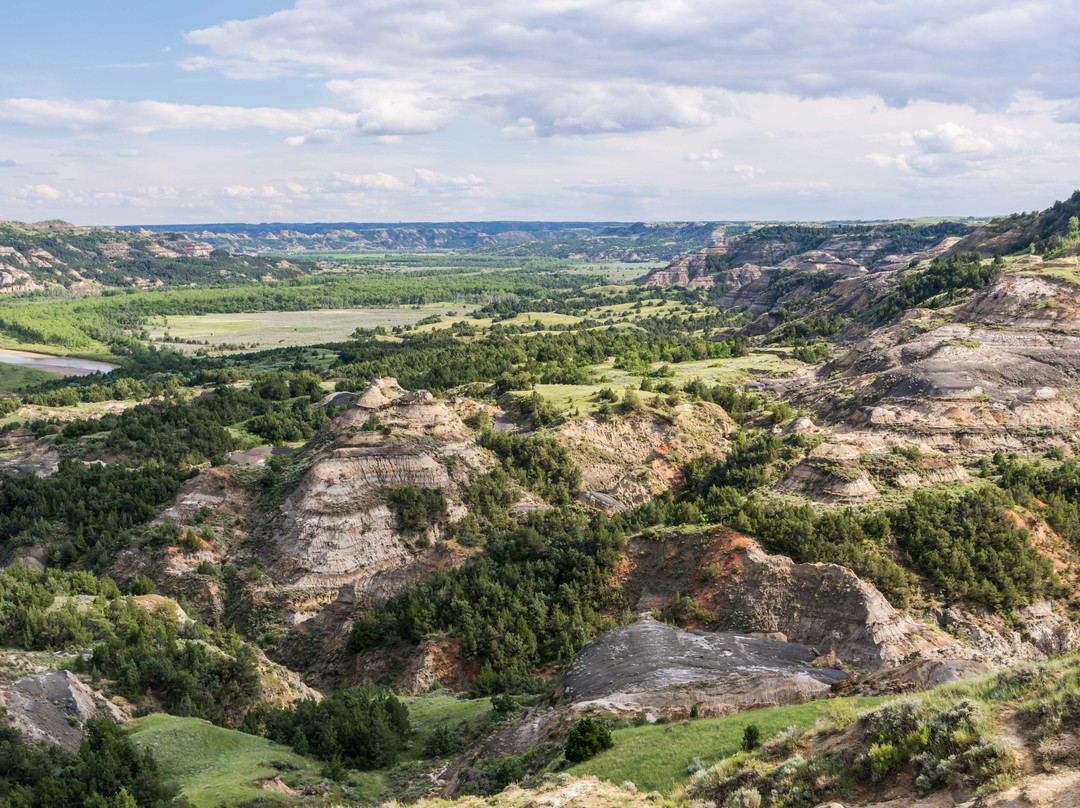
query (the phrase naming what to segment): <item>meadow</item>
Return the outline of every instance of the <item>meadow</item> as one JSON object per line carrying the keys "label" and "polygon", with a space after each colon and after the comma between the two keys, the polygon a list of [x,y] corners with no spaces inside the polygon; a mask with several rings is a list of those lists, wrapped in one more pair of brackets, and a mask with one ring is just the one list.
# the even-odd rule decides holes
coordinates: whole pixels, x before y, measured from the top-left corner
{"label": "meadow", "polygon": [[689,782],[692,773],[688,768],[697,759],[710,765],[739,751],[746,725],[757,724],[762,742],[792,726],[808,729],[827,716],[835,701],[841,701],[857,709],[865,709],[883,702],[883,698],[854,698],[838,700],[820,700],[798,705],[749,711],[714,719],[705,719],[664,725],[654,724],[613,730],[615,747],[567,770],[575,776],[593,776],[618,785],[629,780],[641,791],[668,794]]}
{"label": "meadow", "polygon": [[[166,779],[182,788],[182,795],[196,808],[208,808],[267,797],[268,793],[258,781],[278,775],[286,785],[297,790],[320,782],[322,764],[317,760],[295,754],[289,747],[271,742],[265,738],[219,727],[201,719],[155,714],[135,720],[130,726],[133,740],[142,748],[151,748]],[[406,766],[427,760],[422,755],[425,739],[439,726],[472,726],[487,719],[491,710],[490,699],[461,700],[448,695],[406,699],[414,732],[409,748],[399,756],[400,763]],[[386,770],[375,772],[351,772],[345,785],[351,798],[378,802],[388,784]]]}
{"label": "meadow", "polygon": [[10,392],[26,386],[35,385],[58,378],[58,375],[30,368],[7,364],[0,362],[0,392]]}
{"label": "meadow", "polygon": [[344,341],[358,328],[373,329],[381,326],[389,330],[397,326],[412,325],[428,317],[467,313],[474,306],[429,305],[338,309],[321,309],[313,311],[269,311],[172,316],[157,318],[147,326],[151,340],[159,344],[169,345],[183,352],[190,352],[195,348],[185,342],[192,340],[206,344],[215,352],[239,345],[248,350],[311,345]]}
{"label": "meadow", "polygon": [[[151,748],[165,779],[179,786],[183,796],[196,808],[208,808],[264,797],[268,792],[255,781],[281,773],[284,781],[298,785],[303,781],[318,781],[319,763],[297,755],[288,747],[273,743],[264,738],[216,726],[202,719],[156,714],[133,721],[132,738],[141,748]],[[280,773],[273,763],[284,764]]]}
{"label": "meadow", "polygon": [[[672,375],[653,380],[655,385],[667,381],[680,388],[687,382],[696,379],[712,384],[738,385],[754,377],[781,375],[805,365],[787,356],[788,351],[778,349],[774,351],[755,351],[744,357],[729,358],[670,364],[666,366]],[[594,413],[602,404],[597,395],[603,388],[610,387],[621,395],[623,390],[630,388],[638,390],[643,376],[614,368],[612,361],[602,364],[591,366],[600,381],[590,384],[571,385],[555,384],[537,384],[534,389],[561,412],[577,409],[582,414]],[[639,392],[643,402],[650,402],[656,393]],[[518,397],[532,396],[533,390],[512,392]],[[653,370],[659,370],[663,363],[652,363]]]}

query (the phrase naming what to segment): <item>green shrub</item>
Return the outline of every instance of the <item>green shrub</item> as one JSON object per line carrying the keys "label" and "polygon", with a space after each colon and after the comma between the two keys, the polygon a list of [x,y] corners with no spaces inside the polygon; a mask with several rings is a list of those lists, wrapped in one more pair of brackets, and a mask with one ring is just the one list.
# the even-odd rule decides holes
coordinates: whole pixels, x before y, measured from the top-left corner
{"label": "green shrub", "polygon": [[501,717],[517,713],[519,706],[516,700],[512,696],[503,693],[492,696],[491,700],[492,712]]}
{"label": "green shrub", "polygon": [[370,687],[342,690],[318,702],[313,699],[300,700],[290,706],[267,710],[265,717],[265,736],[280,743],[306,742],[309,753],[332,764],[336,758],[344,766],[360,769],[374,769],[394,765],[398,750],[404,747],[411,732],[408,710],[394,695]]}
{"label": "green shrub", "polygon": [[340,782],[344,781],[347,775],[347,770],[339,755],[335,755],[330,759],[325,761],[321,768],[320,774],[324,778],[329,779],[335,782]]}
{"label": "green shrub", "polygon": [[611,734],[606,728],[587,717],[579,720],[568,735],[565,750],[565,756],[568,761],[577,763],[590,759],[601,751],[613,748],[614,742]]}
{"label": "green shrub", "polygon": [[448,725],[439,725],[427,738],[424,743],[423,750],[424,757],[435,759],[443,758],[453,754],[460,750],[461,744],[457,734]]}
{"label": "green shrub", "polygon": [[744,751],[751,751],[760,747],[760,738],[761,732],[759,726],[755,724],[748,724],[744,729],[741,746]]}
{"label": "green shrub", "polygon": [[504,756],[504,757],[488,760],[483,768],[483,773],[481,789],[486,794],[496,794],[510,784],[524,779],[526,773],[523,759],[516,756]]}
{"label": "green shrub", "polygon": [[870,765],[875,774],[875,779],[880,779],[905,762],[905,757],[901,749],[890,743],[872,744],[870,752]]}
{"label": "green shrub", "polygon": [[739,789],[730,795],[724,802],[724,808],[760,808],[762,801],[761,796],[757,789],[749,787]]}
{"label": "green shrub", "polygon": [[448,508],[445,496],[441,489],[409,486],[390,491],[387,496],[388,502],[394,509],[398,517],[399,523],[403,528],[416,531],[425,530],[433,524],[443,521],[446,517]]}
{"label": "green shrub", "polygon": [[140,575],[133,580],[129,587],[130,594],[137,596],[153,594],[155,591],[155,585],[152,579],[145,575]]}

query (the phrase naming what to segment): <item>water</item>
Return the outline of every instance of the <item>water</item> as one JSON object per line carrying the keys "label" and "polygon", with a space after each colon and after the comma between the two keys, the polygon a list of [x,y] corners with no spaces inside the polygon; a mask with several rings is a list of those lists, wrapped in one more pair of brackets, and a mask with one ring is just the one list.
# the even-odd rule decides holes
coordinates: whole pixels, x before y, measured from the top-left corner
{"label": "water", "polygon": [[0,349],[0,363],[31,368],[63,376],[82,376],[96,372],[107,373],[118,366],[109,363],[68,357],[53,356],[14,350]]}

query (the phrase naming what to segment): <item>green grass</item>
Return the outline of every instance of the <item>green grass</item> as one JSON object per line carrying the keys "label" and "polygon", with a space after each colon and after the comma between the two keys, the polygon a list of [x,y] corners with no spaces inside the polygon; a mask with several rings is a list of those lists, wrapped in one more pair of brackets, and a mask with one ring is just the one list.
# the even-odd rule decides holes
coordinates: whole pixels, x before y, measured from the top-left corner
{"label": "green grass", "polygon": [[[697,361],[668,365],[675,375],[664,379],[654,379],[657,384],[668,381],[680,388],[688,381],[698,378],[708,383],[738,385],[753,377],[784,374],[802,366],[802,363],[771,352],[754,352],[745,357]],[[545,399],[562,412],[577,408],[583,415],[595,412],[601,403],[595,399],[597,394],[603,387],[610,387],[621,395],[623,390],[630,387],[637,389],[643,378],[617,369],[609,362],[592,366],[598,377],[610,379],[601,383],[582,385],[538,384],[535,389]],[[656,393],[640,392],[641,399],[648,404]],[[527,396],[533,394],[529,391],[516,391],[514,395]],[[654,370],[660,367],[662,363],[653,363]]]}
{"label": "green grass", "polygon": [[501,321],[499,325],[516,326],[529,326],[539,321],[545,327],[553,325],[575,325],[580,322],[582,318],[570,315],[553,312],[525,312],[507,320]]}
{"label": "green grass", "polygon": [[9,392],[25,386],[34,385],[59,378],[59,374],[54,374],[32,368],[0,363],[0,391]]}
{"label": "green grass", "polygon": [[137,405],[137,401],[130,399],[118,401],[92,402],[82,402],[71,406],[55,408],[37,405],[26,405],[21,409],[27,411],[27,415],[21,415],[17,412],[0,417],[0,426],[16,421],[21,422],[53,417],[58,417],[62,420],[74,420],[84,418],[98,417],[107,412],[118,412],[123,408]]}
{"label": "green grass", "polygon": [[[828,701],[821,700],[799,705],[744,712],[721,718],[692,721],[688,724],[649,725],[612,731],[615,747],[567,770],[574,776],[592,776],[617,784],[630,780],[642,791],[657,791],[667,794],[690,781],[687,767],[696,756],[710,765],[739,751],[745,726],[755,724],[760,728],[762,742],[791,726],[810,728],[824,715]],[[886,700],[881,698],[854,698],[845,700],[860,710],[874,706]]]}
{"label": "green grass", "polygon": [[[156,714],[132,722],[132,739],[142,747],[151,749],[166,779],[181,787],[183,796],[196,808],[214,808],[264,796],[279,800],[289,799],[260,789],[255,781],[279,773],[270,763],[281,761],[299,768],[280,772],[283,781],[297,790],[319,781],[321,765],[318,761],[297,755],[288,747],[274,743],[264,738],[218,727],[199,719]],[[490,712],[490,699],[459,700],[449,696],[406,698],[414,731],[410,749],[398,755],[401,764],[423,760],[422,751],[426,737],[440,725],[456,727],[463,722],[472,727],[485,720]],[[395,778],[394,770],[352,773],[348,784],[349,794],[377,802],[382,799],[388,784],[387,777]]]}
{"label": "green grass", "polygon": [[[196,718],[183,718],[159,714],[133,721],[132,739],[142,747],[151,749],[166,779],[181,787],[183,796],[196,808],[208,808],[271,795],[256,785],[255,780],[279,773],[269,764],[279,761],[298,767],[294,772],[280,772],[285,783],[313,782],[319,780],[319,763],[295,754],[288,748],[260,737],[218,727]],[[362,773],[360,789],[376,798],[381,791],[382,781],[378,775]],[[286,799],[275,794],[274,799]]]}
{"label": "green grass", "polygon": [[1080,285],[1080,265],[1071,267],[1062,265],[1066,259],[1056,259],[1056,265],[1046,266],[1034,266],[1017,272],[1016,274],[1039,277],[1046,277],[1067,282],[1076,285]]}
{"label": "green grass", "polygon": [[[372,328],[380,326],[390,329],[399,325],[411,325],[431,315],[445,315],[449,312],[463,313],[473,307],[456,305],[440,304],[418,307],[411,306],[375,308],[329,309],[312,311],[232,313],[168,317],[163,321],[159,318],[149,329],[152,339],[163,342],[166,332],[174,339],[206,341],[212,348],[226,344],[241,344],[258,348],[269,348],[312,345],[346,340],[357,327]],[[186,352],[193,352],[198,346],[176,345]]]}
{"label": "green grass", "polygon": [[5,334],[0,334],[0,349],[16,350],[49,355],[85,359],[94,361],[111,362],[115,363],[119,357],[111,353],[105,344],[94,342],[90,347],[74,348],[41,343],[24,342]]}
{"label": "green grass", "polygon": [[609,282],[617,284],[629,283],[645,275],[654,268],[664,266],[664,262],[655,261],[639,262],[623,262],[615,260],[600,260],[592,262],[574,265],[573,270],[589,274],[596,274],[603,275]]}
{"label": "green grass", "polygon": [[463,700],[448,696],[411,697],[403,701],[409,710],[413,733],[411,749],[402,754],[401,760],[422,760],[422,750],[427,737],[437,728],[444,725],[454,728],[463,722],[471,727],[486,719],[491,711],[490,698]]}

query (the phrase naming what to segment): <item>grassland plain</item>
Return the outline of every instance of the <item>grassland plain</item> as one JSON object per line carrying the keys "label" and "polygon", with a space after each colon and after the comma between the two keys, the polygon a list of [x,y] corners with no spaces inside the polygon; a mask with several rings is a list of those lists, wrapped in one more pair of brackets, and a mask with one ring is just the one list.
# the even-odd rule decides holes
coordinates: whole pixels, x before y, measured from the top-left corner
{"label": "grassland plain", "polygon": [[[578,316],[546,311],[526,311],[505,320],[499,320],[498,325],[517,326],[531,326],[537,323],[546,328],[553,326],[564,326],[573,327],[587,320],[600,322],[602,327],[607,327],[609,319],[615,327],[631,327],[641,320],[659,315],[685,316],[704,313],[709,310],[704,306],[673,303],[659,298],[651,298],[641,301],[640,309],[636,303],[615,303],[597,306],[590,310],[583,316]],[[430,331],[449,327],[453,323],[462,322],[484,331],[492,326],[493,320],[468,316],[447,319],[440,323],[425,324],[417,327],[415,331]],[[608,292],[616,295],[626,287],[609,285],[591,288],[589,292]]]}
{"label": "grassland plain", "polygon": [[77,348],[72,348],[41,342],[25,342],[8,335],[0,334],[0,349],[24,351],[34,353],[106,362],[117,362],[117,357],[104,344],[94,341],[89,347]]}
{"label": "grassland plain", "polygon": [[227,345],[244,344],[245,350],[312,345],[346,340],[357,328],[383,327],[389,330],[396,326],[411,325],[430,316],[465,315],[474,306],[434,304],[430,305],[367,308],[329,309],[291,312],[273,311],[176,316],[162,318],[147,328],[154,342],[173,345],[183,351],[191,351],[196,347],[179,343],[179,341],[192,340],[208,343],[212,349]]}
{"label": "grassland plain", "polygon": [[[410,326],[436,315],[442,320],[415,326],[418,332],[444,329],[461,322],[481,330],[488,330],[494,322],[490,319],[469,316],[477,305],[433,304],[340,309],[320,309],[294,312],[276,311],[182,315],[154,318],[147,326],[151,341],[188,353],[206,347],[211,354],[296,346],[310,346],[346,340],[356,328]],[[699,313],[698,307],[670,303],[658,298],[643,301],[640,307],[627,303],[597,306],[582,317],[554,312],[524,312],[498,324],[508,326],[574,327],[585,320],[612,321],[619,327],[630,327],[638,320],[659,314],[681,316]],[[619,286],[607,286],[592,290],[618,292],[624,288]]]}
{"label": "grassland plain", "polygon": [[692,772],[688,768],[697,759],[710,765],[739,751],[746,725],[758,725],[762,742],[794,725],[805,730],[826,716],[834,702],[843,702],[857,709],[865,709],[884,702],[882,697],[814,701],[799,705],[750,711],[720,718],[661,725],[656,724],[613,730],[614,748],[569,769],[570,774],[581,777],[592,776],[616,784],[631,781],[639,790],[667,794],[688,783]]}
{"label": "grassland plain", "polygon": [[303,257],[314,260],[341,262],[341,266],[328,268],[330,272],[341,272],[358,267],[382,268],[402,271],[462,269],[491,270],[520,268],[525,269],[554,269],[600,275],[615,283],[627,283],[643,276],[654,268],[666,265],[667,261],[653,261],[631,262],[615,260],[598,260],[480,256],[445,253],[409,254],[399,253],[381,253],[361,254],[338,252],[313,252],[303,252]]}
{"label": "grassland plain", "polygon": [[[782,375],[803,366],[803,364],[788,357],[786,350],[779,350],[751,353],[744,357],[708,360],[671,364],[667,366],[673,375],[653,381],[658,384],[667,381],[678,387],[696,378],[712,384],[740,384],[753,377]],[[582,414],[594,413],[602,405],[597,395],[602,388],[609,387],[619,393],[628,388],[638,389],[643,377],[614,368],[613,363],[607,363],[591,366],[601,381],[591,384],[572,385],[552,384],[537,384],[535,390],[562,413],[576,409]],[[655,393],[640,392],[641,399],[647,403],[651,401]],[[531,396],[534,390],[513,392],[518,396]],[[655,363],[651,366],[656,370],[662,367],[662,363]]]}

